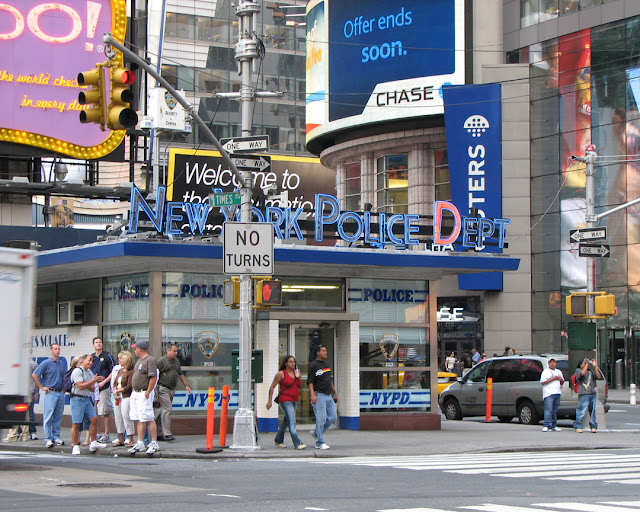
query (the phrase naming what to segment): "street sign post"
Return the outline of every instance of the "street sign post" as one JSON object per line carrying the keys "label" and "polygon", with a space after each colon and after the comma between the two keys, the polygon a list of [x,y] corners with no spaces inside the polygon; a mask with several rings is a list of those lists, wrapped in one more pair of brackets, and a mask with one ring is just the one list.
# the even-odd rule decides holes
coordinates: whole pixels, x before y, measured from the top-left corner
{"label": "street sign post", "polygon": [[274,235],[273,224],[267,223],[224,222],[224,252],[223,273],[230,275],[273,275]]}
{"label": "street sign post", "polygon": [[572,230],[570,230],[570,241],[572,242],[593,241],[591,242],[602,241],[606,241],[607,237],[607,227],[600,227],[598,228],[587,228]]}
{"label": "street sign post", "polygon": [[236,166],[240,171],[252,171],[269,172],[271,169],[271,156],[255,155],[231,154],[230,157]]}
{"label": "street sign post", "polygon": [[582,242],[579,246],[579,257],[599,257],[606,258],[610,257],[610,246],[602,244],[582,244]]}
{"label": "street sign post", "polygon": [[269,152],[269,135],[262,135],[260,136],[234,137],[235,138],[221,138],[220,143],[227,152],[232,153],[246,153]]}
{"label": "street sign post", "polygon": [[241,195],[239,191],[233,191],[235,192],[225,193],[209,194],[210,204],[213,207],[231,206],[236,205],[241,205]]}

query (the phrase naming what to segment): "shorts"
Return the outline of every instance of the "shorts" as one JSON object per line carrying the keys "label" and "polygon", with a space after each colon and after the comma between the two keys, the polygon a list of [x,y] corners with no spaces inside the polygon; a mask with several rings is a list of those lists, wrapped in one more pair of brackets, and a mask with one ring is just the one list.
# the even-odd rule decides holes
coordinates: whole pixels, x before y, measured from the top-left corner
{"label": "shorts", "polygon": [[129,416],[132,421],[149,422],[155,419],[153,406],[154,396],[154,392],[150,393],[149,397],[145,399],[145,391],[132,391],[130,399],[130,405]]}
{"label": "shorts", "polygon": [[111,390],[109,386],[105,386],[100,392],[100,396],[97,405],[97,415],[104,416],[113,415],[113,409],[111,399]]}
{"label": "shorts", "polygon": [[80,397],[74,396],[70,398],[72,423],[77,424],[82,424],[85,418],[90,419],[96,416],[93,402],[90,397]]}

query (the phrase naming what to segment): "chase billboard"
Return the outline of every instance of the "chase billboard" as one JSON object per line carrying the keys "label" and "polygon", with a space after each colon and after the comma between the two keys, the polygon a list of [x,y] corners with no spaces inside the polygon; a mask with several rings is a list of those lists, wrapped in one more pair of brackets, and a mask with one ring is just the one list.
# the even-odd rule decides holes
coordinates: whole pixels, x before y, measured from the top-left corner
{"label": "chase billboard", "polygon": [[[37,147],[47,152],[63,154],[81,159],[95,159],[112,152],[122,142],[125,131],[102,131],[98,124],[80,124],[79,112],[88,107],[78,104],[78,94],[87,88],[79,87],[77,80],[78,73],[94,69],[97,63],[105,61],[105,46],[102,40],[105,32],[111,32],[116,39],[124,39],[127,23],[126,0],[66,0],[47,2],[43,0],[0,0],[0,113],[0,141]],[[122,63],[122,55],[118,53],[117,58]]]}
{"label": "chase billboard", "polygon": [[307,144],[327,133],[358,125],[426,115],[440,114],[444,111],[441,88],[446,84],[464,84],[465,53],[464,48],[464,0],[406,0],[396,3],[380,0],[311,0],[307,6],[306,117]]}

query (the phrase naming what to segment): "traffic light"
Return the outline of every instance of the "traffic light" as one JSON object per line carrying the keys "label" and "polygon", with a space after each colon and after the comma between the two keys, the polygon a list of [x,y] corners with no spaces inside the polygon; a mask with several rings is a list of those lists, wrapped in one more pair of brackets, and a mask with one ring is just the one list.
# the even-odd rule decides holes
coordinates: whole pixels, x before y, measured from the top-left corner
{"label": "traffic light", "polygon": [[79,117],[81,123],[96,123],[104,126],[106,123],[106,93],[103,68],[104,64],[97,64],[96,69],[78,74],[77,81],[80,86],[89,86],[92,88],[81,92],[78,94],[78,103],[81,105],[93,105],[89,108],[81,111]]}
{"label": "traffic light", "polygon": [[240,281],[236,278],[232,280],[228,280],[224,281],[223,288],[223,304],[226,305],[232,306],[232,308],[237,307],[240,301]]}
{"label": "traffic light", "polygon": [[138,121],[137,113],[130,107],[130,103],[134,100],[134,95],[129,86],[135,82],[135,76],[133,72],[125,68],[117,67],[110,68],[111,88],[111,100],[108,107],[108,112],[106,118],[106,123],[109,128],[113,130],[121,130],[135,127]]}
{"label": "traffic light", "polygon": [[255,299],[256,305],[261,306],[273,306],[282,304],[282,285],[281,281],[268,279],[257,281],[256,286]]}
{"label": "traffic light", "polygon": [[595,296],[595,315],[616,315],[615,295],[610,294]]}
{"label": "traffic light", "polygon": [[566,311],[567,315],[576,316],[588,316],[588,299],[587,295],[583,294],[574,294],[566,297]]}

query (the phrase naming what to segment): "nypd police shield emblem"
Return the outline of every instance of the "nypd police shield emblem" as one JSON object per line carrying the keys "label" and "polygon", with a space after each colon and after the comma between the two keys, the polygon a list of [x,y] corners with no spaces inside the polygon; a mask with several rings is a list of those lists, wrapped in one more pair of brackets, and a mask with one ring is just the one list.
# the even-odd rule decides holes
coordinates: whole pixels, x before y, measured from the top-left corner
{"label": "nypd police shield emblem", "polygon": [[379,344],[382,354],[388,359],[386,360],[391,360],[396,354],[398,350],[399,346],[399,336],[395,334],[387,333],[379,336]]}
{"label": "nypd police shield emblem", "polygon": [[129,351],[131,346],[132,339],[132,335],[128,332],[124,331],[120,336],[120,342],[121,350],[125,351]]}
{"label": "nypd police shield emblem", "polygon": [[172,110],[176,107],[178,103],[175,97],[169,93],[170,92],[165,91],[165,102],[167,106],[170,110]]}
{"label": "nypd police shield emblem", "polygon": [[219,346],[220,342],[220,337],[218,333],[213,331],[204,331],[197,334],[197,344],[199,349],[203,356],[209,359],[215,354]]}

